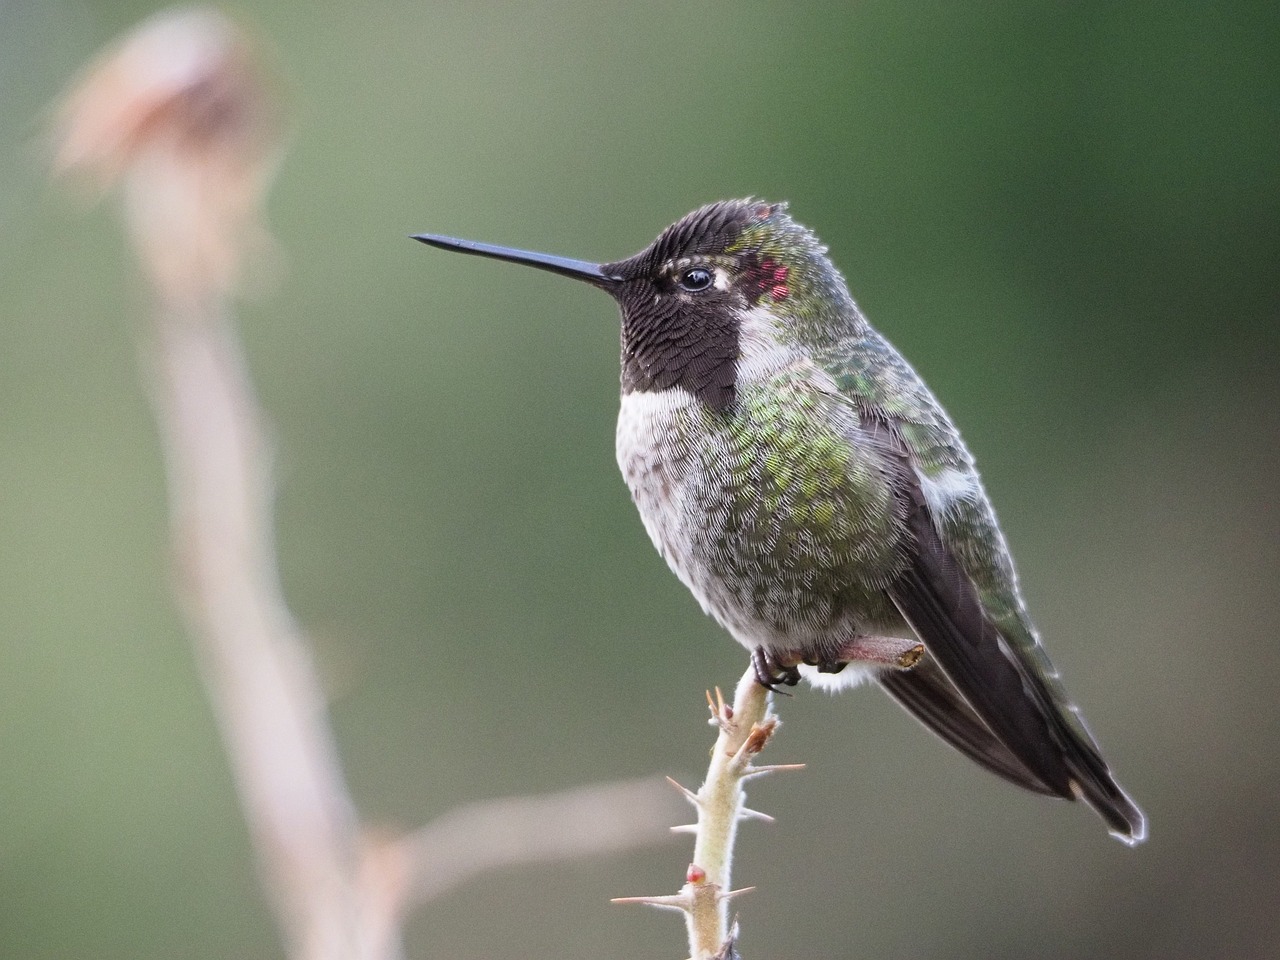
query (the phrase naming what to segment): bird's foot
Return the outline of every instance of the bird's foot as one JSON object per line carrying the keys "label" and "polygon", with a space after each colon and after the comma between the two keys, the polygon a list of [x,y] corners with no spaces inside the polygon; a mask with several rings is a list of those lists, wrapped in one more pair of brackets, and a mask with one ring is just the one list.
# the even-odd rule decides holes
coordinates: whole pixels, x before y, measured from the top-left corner
{"label": "bird's foot", "polygon": [[757,647],[752,650],[751,659],[757,682],[771,692],[787,693],[778,689],[779,685],[794,686],[800,681],[799,669],[795,663],[784,662],[776,655],[764,647]]}
{"label": "bird's foot", "polygon": [[786,694],[779,687],[796,685],[801,678],[798,666],[802,664],[816,668],[818,673],[835,675],[843,671],[850,663],[908,671],[921,660],[925,653],[925,647],[917,641],[894,637],[872,636],[856,636],[837,649],[834,654],[805,654],[797,650],[771,650],[762,646],[752,650],[751,659],[757,682],[770,691]]}

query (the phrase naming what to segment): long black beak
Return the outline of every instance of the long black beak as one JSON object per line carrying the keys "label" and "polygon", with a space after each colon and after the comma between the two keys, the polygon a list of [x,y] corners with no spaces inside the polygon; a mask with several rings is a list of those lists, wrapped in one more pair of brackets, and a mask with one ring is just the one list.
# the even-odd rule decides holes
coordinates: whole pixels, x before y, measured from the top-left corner
{"label": "long black beak", "polygon": [[599,287],[606,288],[621,281],[622,277],[605,271],[600,264],[547,254],[444,236],[424,233],[411,237],[427,245],[467,254],[482,256],[505,261],[524,264],[558,274],[587,282]]}

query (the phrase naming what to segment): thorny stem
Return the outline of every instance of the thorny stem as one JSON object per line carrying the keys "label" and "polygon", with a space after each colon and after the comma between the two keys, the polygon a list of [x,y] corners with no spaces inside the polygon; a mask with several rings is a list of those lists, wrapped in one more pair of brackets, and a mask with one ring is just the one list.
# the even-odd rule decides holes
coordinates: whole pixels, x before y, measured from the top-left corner
{"label": "thorny stem", "polygon": [[680,788],[698,811],[693,859],[686,872],[686,882],[678,894],[670,896],[621,898],[617,902],[635,902],[684,911],[692,960],[711,960],[722,954],[730,937],[728,902],[732,898],[751,889],[730,890],[731,865],[738,824],[742,819],[771,819],[745,807],[744,781],[775,770],[799,769],[802,765],[752,766],[752,761],[763,749],[779,725],[779,720],[772,714],[770,692],[757,682],[754,666],[749,666],[738,684],[732,705],[725,704],[719,690],[708,698],[713,722],[719,729],[705,781],[696,793]]}
{"label": "thorny stem", "polygon": [[[732,707],[727,711],[722,703],[713,703],[713,717],[720,731],[704,783],[698,792],[698,826],[692,862],[706,872],[706,883],[714,884],[722,891],[730,890],[732,857],[741,810],[745,805],[744,779],[752,753],[744,750],[751,733],[769,717],[770,693],[755,680],[754,669],[747,671],[739,682]],[[718,904],[717,936],[713,949],[718,949],[727,934],[728,903],[722,899]],[[770,731],[777,722],[770,719]]]}

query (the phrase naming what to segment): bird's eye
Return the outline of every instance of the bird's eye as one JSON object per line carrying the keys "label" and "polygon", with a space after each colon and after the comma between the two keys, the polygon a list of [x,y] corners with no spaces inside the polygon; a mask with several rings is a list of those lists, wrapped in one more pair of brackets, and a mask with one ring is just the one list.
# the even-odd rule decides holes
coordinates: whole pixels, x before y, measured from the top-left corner
{"label": "bird's eye", "polygon": [[678,279],[679,286],[686,291],[695,292],[703,291],[713,285],[714,275],[711,270],[703,267],[694,267],[683,272]]}

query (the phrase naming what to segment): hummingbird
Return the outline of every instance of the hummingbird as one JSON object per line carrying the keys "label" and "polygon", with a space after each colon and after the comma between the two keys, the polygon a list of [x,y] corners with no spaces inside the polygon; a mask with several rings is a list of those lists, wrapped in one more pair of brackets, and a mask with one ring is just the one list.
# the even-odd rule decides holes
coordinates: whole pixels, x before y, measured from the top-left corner
{"label": "hummingbird", "polygon": [[820,688],[838,689],[871,679],[939,737],[983,767],[1028,791],[1088,803],[1115,837],[1132,846],[1146,839],[1146,817],[1118,783],[1045,652],[1022,598],[1012,558],[970,453],[947,413],[908,362],[866,319],[817,236],[789,216],[787,204],[748,199],[713,202],[682,217],[636,255],[615,262],[597,263],[432,234],[413,237],[434,247],[527,265],[586,282],[612,295],[621,311],[621,403],[616,432],[616,458],[645,528],[662,557],[707,613],[750,651],[757,679],[770,689],[807,679]]}

